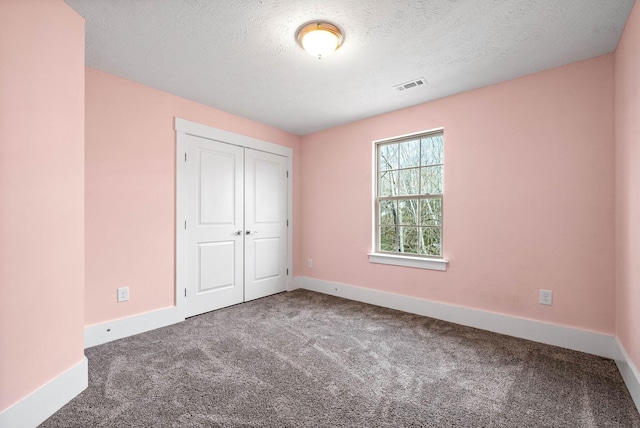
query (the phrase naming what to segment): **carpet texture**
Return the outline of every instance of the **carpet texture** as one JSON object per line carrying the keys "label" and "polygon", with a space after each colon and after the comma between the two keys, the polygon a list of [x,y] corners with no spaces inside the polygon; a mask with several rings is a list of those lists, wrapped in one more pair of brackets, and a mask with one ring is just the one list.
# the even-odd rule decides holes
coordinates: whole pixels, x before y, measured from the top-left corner
{"label": "carpet texture", "polygon": [[609,427],[640,428],[640,417],[613,361],[603,358],[303,290],[298,290],[227,308],[188,319],[182,323],[87,349],[90,387],[45,422],[42,427],[423,427]]}

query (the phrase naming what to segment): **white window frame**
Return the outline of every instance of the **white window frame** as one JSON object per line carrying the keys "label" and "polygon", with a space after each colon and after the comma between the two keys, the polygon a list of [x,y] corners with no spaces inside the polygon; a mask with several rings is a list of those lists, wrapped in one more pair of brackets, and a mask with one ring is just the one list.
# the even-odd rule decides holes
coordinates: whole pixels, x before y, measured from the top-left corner
{"label": "white window frame", "polygon": [[[434,270],[443,271],[447,271],[448,261],[444,257],[444,244],[442,257],[432,257],[416,255],[411,255],[399,253],[397,254],[378,251],[378,179],[378,169],[379,165],[378,152],[378,147],[381,145],[399,141],[398,142],[421,136],[432,134],[444,133],[444,128],[437,128],[374,141],[372,143],[373,160],[372,165],[372,228],[372,250],[368,255],[370,263],[374,263],[408,267]],[[444,226],[444,188],[442,195],[443,219]],[[444,229],[442,229],[442,242],[444,242]]]}

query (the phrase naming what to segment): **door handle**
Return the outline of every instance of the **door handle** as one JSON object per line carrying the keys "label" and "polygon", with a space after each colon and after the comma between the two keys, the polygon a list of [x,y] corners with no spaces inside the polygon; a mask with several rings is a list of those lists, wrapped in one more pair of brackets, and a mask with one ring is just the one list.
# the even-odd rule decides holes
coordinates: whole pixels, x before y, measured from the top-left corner
{"label": "door handle", "polygon": [[239,231],[233,232],[235,233],[233,234],[238,236],[242,235],[242,230],[237,230]]}
{"label": "door handle", "polygon": [[253,235],[259,233],[256,231],[247,230],[246,233],[246,235]]}

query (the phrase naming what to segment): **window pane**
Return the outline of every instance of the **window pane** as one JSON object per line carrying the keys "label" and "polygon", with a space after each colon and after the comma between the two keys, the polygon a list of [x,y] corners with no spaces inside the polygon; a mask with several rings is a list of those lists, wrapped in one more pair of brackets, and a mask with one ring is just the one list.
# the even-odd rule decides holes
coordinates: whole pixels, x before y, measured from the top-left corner
{"label": "window pane", "polygon": [[380,171],[388,170],[393,169],[398,169],[398,144],[380,145],[379,159]]}
{"label": "window pane", "polygon": [[379,205],[379,223],[382,225],[393,225],[397,224],[397,205],[396,201],[381,201]]}
{"label": "window pane", "polygon": [[442,200],[438,198],[434,199],[424,199],[420,201],[421,220],[420,224],[427,226],[442,226]]}
{"label": "window pane", "polygon": [[441,228],[437,227],[422,227],[420,237],[421,238],[420,245],[420,254],[422,255],[441,256]]}
{"label": "window pane", "polygon": [[397,227],[382,226],[384,227],[380,227],[380,251],[394,252],[398,252],[398,244]]}
{"label": "window pane", "polygon": [[398,203],[399,215],[397,224],[402,225],[418,225],[418,200],[399,200]]}
{"label": "window pane", "polygon": [[435,166],[431,167],[421,168],[422,180],[422,194],[442,194],[443,187],[442,166]]}
{"label": "window pane", "polygon": [[376,251],[427,257],[442,257],[443,194],[444,188],[444,144],[442,132],[411,137],[406,140],[377,144],[377,213],[376,223],[378,239]]}
{"label": "window pane", "polygon": [[397,196],[398,193],[397,188],[397,182],[398,170],[392,171],[381,172],[380,176],[379,185],[379,196]]}
{"label": "window pane", "polygon": [[424,166],[438,164],[443,164],[443,135],[434,135],[421,139],[422,150],[421,163]]}
{"label": "window pane", "polygon": [[399,144],[399,158],[400,168],[415,167],[420,166],[420,140],[415,140],[413,141],[409,141],[403,142]]}
{"label": "window pane", "polygon": [[398,195],[402,196],[407,195],[416,195],[420,194],[419,188],[420,184],[420,168],[413,168],[415,169],[399,170],[399,191]]}
{"label": "window pane", "polygon": [[400,227],[400,252],[414,254],[418,254],[418,227]]}

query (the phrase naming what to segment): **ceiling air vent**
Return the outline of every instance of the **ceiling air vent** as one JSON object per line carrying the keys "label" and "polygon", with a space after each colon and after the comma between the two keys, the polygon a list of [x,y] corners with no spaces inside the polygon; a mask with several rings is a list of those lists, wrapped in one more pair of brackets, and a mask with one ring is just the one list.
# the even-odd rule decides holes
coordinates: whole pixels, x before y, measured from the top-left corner
{"label": "ceiling air vent", "polygon": [[398,91],[404,91],[404,90],[413,88],[428,84],[424,78],[420,78],[415,80],[414,80],[397,85],[396,85],[392,87]]}

